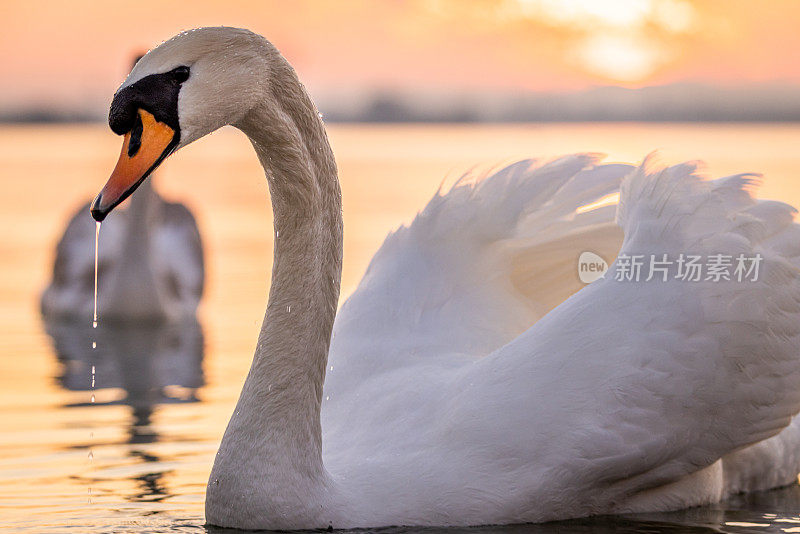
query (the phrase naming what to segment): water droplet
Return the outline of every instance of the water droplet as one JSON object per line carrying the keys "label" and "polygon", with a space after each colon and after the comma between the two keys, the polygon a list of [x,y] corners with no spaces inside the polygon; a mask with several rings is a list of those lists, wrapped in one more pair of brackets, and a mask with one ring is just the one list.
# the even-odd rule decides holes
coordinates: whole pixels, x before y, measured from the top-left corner
{"label": "water droplet", "polygon": [[90,450],[88,454],[88,458],[89,460],[93,460],[93,452]]}
{"label": "water droplet", "polygon": [[280,237],[279,236],[279,230],[276,230],[276,238]]}
{"label": "water droplet", "polygon": [[93,394],[92,393],[90,401],[91,403],[95,403],[96,399],[95,395]]}
{"label": "water droplet", "polygon": [[330,396],[326,396],[326,400],[325,398],[326,401],[330,400]]}
{"label": "water droplet", "polygon": [[215,485],[219,485],[219,479],[215,479],[214,482]]}
{"label": "water droplet", "polygon": [[334,370],[334,366],[330,366],[330,371],[333,371]]}
{"label": "water droplet", "polygon": [[291,305],[287,305],[287,312],[291,312]]}
{"label": "water droplet", "polygon": [[92,349],[96,349],[96,342],[93,341],[92,344]]}

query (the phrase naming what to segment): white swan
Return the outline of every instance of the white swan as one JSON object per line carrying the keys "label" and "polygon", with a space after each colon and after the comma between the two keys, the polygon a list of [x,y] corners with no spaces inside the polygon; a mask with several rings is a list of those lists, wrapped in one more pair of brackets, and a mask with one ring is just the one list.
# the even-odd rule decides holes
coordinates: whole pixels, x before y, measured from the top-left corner
{"label": "white swan", "polygon": [[[342,248],[341,204],[335,162],[316,109],[292,69],[269,42],[247,30],[208,27],[180,34],[151,51],[137,64],[115,96],[108,122],[129,148],[141,120],[140,150],[124,148],[117,167],[91,209],[100,220],[167,155],[227,123],[247,134],[266,172],[271,194],[276,234],[270,299],[253,362],[214,463],[206,494],[206,519],[211,524],[244,528],[374,527],[384,525],[465,525],[546,521],[601,513],[666,510],[717,501],[729,493],[790,483],[798,473],[797,428],[789,425],[800,408],[800,280],[797,268],[800,238],[790,205],[752,200],[746,175],[704,182],[688,164],[657,171],[596,163],[593,156],[572,156],[544,165],[521,161],[476,185],[461,185],[432,201],[410,226],[391,235],[375,256],[361,284],[337,314]],[[582,248],[613,255],[621,240],[612,226],[612,208],[580,209],[614,191],[625,173],[617,219],[625,235],[620,254],[762,254],[758,281],[616,281],[623,265],[617,259],[609,275],[567,298],[577,286],[574,262]]]}
{"label": "white swan", "polygon": [[[204,280],[203,248],[196,221],[187,207],[182,204],[165,201],[148,181],[143,183],[138,194],[131,200],[129,208],[117,213],[103,224],[99,254],[99,310],[105,320],[136,321],[162,319],[175,320],[194,317],[203,292]],[[41,311],[47,318],[89,321],[93,312],[94,284],[94,248],[95,224],[86,214],[90,204],[86,204],[72,217],[57,246],[52,280],[41,296]]]}

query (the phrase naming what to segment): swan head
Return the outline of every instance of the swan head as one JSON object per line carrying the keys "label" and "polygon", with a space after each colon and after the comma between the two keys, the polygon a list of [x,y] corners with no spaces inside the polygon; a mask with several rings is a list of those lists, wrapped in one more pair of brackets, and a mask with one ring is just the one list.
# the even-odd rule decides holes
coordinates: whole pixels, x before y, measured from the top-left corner
{"label": "swan head", "polygon": [[256,104],[262,96],[272,54],[278,52],[262,37],[242,28],[212,27],[187,31],[179,34],[150,51],[139,60],[115,94],[109,111],[109,125],[116,134],[124,136],[120,157],[107,183],[92,203],[91,214],[98,221],[102,221],[112,209],[125,199],[173,152],[227,124],[234,124]]}

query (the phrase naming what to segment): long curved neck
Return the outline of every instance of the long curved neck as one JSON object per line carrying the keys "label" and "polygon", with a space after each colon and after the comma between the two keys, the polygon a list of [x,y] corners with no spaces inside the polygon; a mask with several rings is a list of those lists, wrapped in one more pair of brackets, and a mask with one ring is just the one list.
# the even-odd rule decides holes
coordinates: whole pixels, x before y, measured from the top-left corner
{"label": "long curved neck", "polygon": [[281,478],[290,477],[318,481],[324,476],[321,455],[320,407],[329,343],[338,300],[342,257],[341,196],[335,163],[321,119],[291,67],[281,59],[272,72],[271,95],[234,125],[248,135],[266,172],[274,211],[275,243],[270,295],[254,358],[235,412],[226,431],[212,474],[224,474],[230,461],[238,465],[239,470],[251,467],[260,471],[275,487],[283,484]]}

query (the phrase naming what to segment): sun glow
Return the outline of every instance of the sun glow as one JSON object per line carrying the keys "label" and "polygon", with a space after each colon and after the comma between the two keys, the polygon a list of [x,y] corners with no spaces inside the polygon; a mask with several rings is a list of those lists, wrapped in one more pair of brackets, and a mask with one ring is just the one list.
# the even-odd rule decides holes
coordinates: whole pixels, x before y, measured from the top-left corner
{"label": "sun glow", "polygon": [[666,54],[663,50],[646,41],[632,36],[622,35],[592,34],[579,44],[574,52],[574,56],[584,67],[589,72],[621,82],[635,82],[643,79],[650,74]]}
{"label": "sun glow", "polygon": [[[493,94],[522,91],[550,92],[581,91],[598,84],[636,87],[690,82],[714,86],[748,87],[754,84],[800,84],[800,65],[791,52],[800,48],[800,1],[772,0],[765,9],[764,3],[740,1],[664,0],[415,0],[400,2],[313,0],[240,0],[222,3],[209,0],[162,2],[143,0],[134,3],[76,0],[65,2],[3,2],[4,30],[0,36],[0,60],[4,74],[0,79],[0,112],[14,117],[19,110],[57,108],[101,118],[110,90],[116,88],[125,75],[132,48],[147,47],[182,29],[212,24],[247,27],[271,39],[300,71],[314,95],[349,113],[372,99],[372,95],[407,94],[412,101],[423,95]],[[103,20],[135,21],[141,12],[159,11],[155,24],[103,24]],[[83,23],[85,32],[72,31]]]}
{"label": "sun glow", "polygon": [[616,82],[636,82],[644,79],[671,57],[664,42],[664,36],[690,32],[694,15],[692,5],[684,0],[516,0],[521,16],[562,28],[575,34],[576,43],[566,55],[590,73]]}
{"label": "sun glow", "polygon": [[603,1],[591,0],[519,0],[520,7],[524,14],[531,17],[542,18],[557,24],[577,24],[583,26],[595,26],[599,24],[612,27],[623,28],[642,23],[648,16],[652,8],[653,0],[607,0]]}

